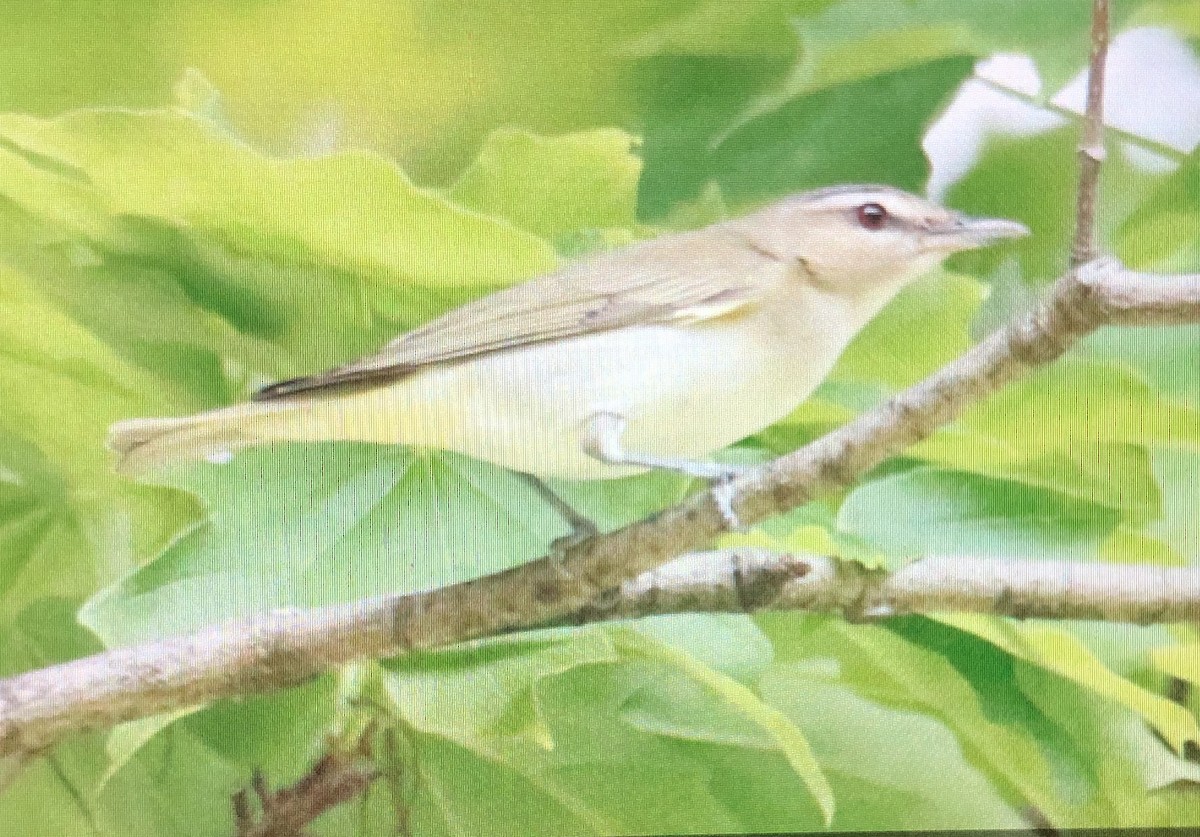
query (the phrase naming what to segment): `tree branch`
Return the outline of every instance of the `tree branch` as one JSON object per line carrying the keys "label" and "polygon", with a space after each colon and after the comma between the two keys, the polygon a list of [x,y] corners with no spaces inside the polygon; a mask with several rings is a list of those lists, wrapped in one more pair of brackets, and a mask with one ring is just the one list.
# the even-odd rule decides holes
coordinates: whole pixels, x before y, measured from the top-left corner
{"label": "tree branch", "polygon": [[[602,594],[686,552],[702,549],[725,531],[724,518],[708,492],[649,518],[574,546],[560,559],[549,557],[490,576],[430,591],[305,612],[286,612],[264,619],[211,628],[193,635],[113,651],[0,681],[0,755],[37,752],[66,734],[217,699],[287,687],[355,659],[393,655],[417,648],[429,648],[563,620],[601,599]],[[862,473],[927,436],[982,398],[1037,366],[1054,360],[1083,336],[1109,322],[1130,324],[1200,322],[1200,275],[1153,277],[1127,272],[1115,261],[1101,261],[1070,271],[1055,284],[1045,300],[924,381],[904,391],[816,441],[732,482],[732,507],[748,525],[799,506],[825,493],[850,485]]]}
{"label": "tree branch", "polygon": [[1083,133],[1079,148],[1080,169],[1077,198],[1076,230],[1071,253],[1071,267],[1077,267],[1096,258],[1095,223],[1100,169],[1105,157],[1103,110],[1105,68],[1109,39],[1109,0],[1093,0],[1091,43]]}
{"label": "tree branch", "polygon": [[[562,621],[603,601],[606,592],[683,554],[703,547],[725,531],[724,517],[708,492],[645,520],[574,546],[562,558],[549,557],[497,574],[437,590],[378,599],[307,612],[293,611],[212,628],[191,635],[114,651],[0,680],[0,755],[21,758],[39,752],[67,734],[218,699],[285,688],[355,659],[386,656]],[[1200,322],[1200,275],[1159,277],[1130,273],[1113,261],[1077,264],[1054,284],[1045,300],[932,376],[818,440],[734,481],[730,487],[733,509],[747,525],[801,505],[825,493],[850,485],[859,475],[955,419],[963,410],[1031,369],[1056,359],[1085,335],[1109,323],[1143,325]],[[1083,140],[1074,263],[1093,254],[1096,189],[1103,152],[1103,70],[1108,38],[1108,1],[1095,0],[1087,110]],[[967,609],[992,595],[966,583],[954,591],[933,575],[922,582],[941,593],[894,590],[860,615],[876,615],[918,600]],[[1063,601],[1014,615],[1096,615],[1087,597],[1078,612],[1071,603],[1100,567],[1088,564],[1087,572],[1058,587]],[[1008,564],[996,569],[1011,595],[1032,596],[1052,581],[1039,576],[1017,590]],[[1178,612],[1160,601],[1143,574],[1132,588],[1170,619]],[[1129,602],[1112,605],[1113,618],[1150,618]],[[989,565],[971,562],[971,577]],[[922,579],[914,568],[907,578]],[[1121,576],[1121,589],[1133,576]]]}
{"label": "tree branch", "polygon": [[961,556],[927,557],[896,570],[869,568],[855,560],[807,554],[783,554],[748,548],[696,553],[681,557],[628,583],[560,624],[572,624],[682,612],[753,612],[781,610],[838,614],[859,621],[916,613],[971,612],[1019,618],[1075,619],[1142,624],[1200,620],[1200,569],[1078,562],[1001,559]]}
{"label": "tree branch", "polygon": [[[685,612],[749,613],[768,610],[793,610],[839,614],[858,621],[912,613],[975,612],[1023,618],[1084,619],[1139,623],[1200,620],[1200,570],[1131,565],[1008,560],[950,556],[925,558],[895,571],[867,567],[857,561],[806,554],[780,554],[758,549],[731,549],[685,555],[615,588],[572,612],[541,622],[529,619],[512,626],[513,630]],[[396,652],[389,639],[412,602],[437,593],[387,597],[309,611],[280,611],[265,617],[236,621],[191,635],[115,650],[0,681],[0,756],[24,757],[48,747],[64,735],[224,697],[280,688],[355,658]]]}

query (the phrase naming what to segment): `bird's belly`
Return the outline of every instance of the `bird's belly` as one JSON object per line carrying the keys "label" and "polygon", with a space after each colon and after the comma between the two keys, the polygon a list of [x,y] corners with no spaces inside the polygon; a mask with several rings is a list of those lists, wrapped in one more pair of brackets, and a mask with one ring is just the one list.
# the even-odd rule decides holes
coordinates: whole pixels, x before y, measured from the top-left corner
{"label": "bird's belly", "polygon": [[606,465],[585,454],[580,447],[580,429],[595,412],[610,411],[628,419],[621,445],[628,451],[663,456],[701,458],[778,420],[806,397],[826,374],[837,351],[826,362],[813,363],[814,346],[809,342],[804,363],[794,361],[795,345],[782,348],[747,339],[742,330],[716,324],[691,327],[651,326],[601,333],[494,354],[456,365],[431,368],[386,387],[328,400],[308,421],[337,426],[321,436],[433,447],[457,451],[510,468],[550,477],[589,479],[617,477],[641,470]]}

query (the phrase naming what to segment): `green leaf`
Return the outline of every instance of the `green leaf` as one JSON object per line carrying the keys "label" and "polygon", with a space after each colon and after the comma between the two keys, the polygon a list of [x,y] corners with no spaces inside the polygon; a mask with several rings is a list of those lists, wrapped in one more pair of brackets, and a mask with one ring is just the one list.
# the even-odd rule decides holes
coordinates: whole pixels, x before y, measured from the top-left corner
{"label": "green leaf", "polygon": [[120,724],[109,731],[105,744],[105,748],[109,761],[109,765],[97,783],[99,790],[103,788],[114,775],[127,765],[140,750],[144,747],[157,735],[176,721],[197,711],[199,707],[186,707],[182,709],[154,715]]}
{"label": "green leaf", "polygon": [[1134,369],[1163,396],[1185,404],[1194,409],[1200,409],[1200,364],[1180,363],[1179,358],[1196,356],[1200,351],[1200,326],[1188,326],[1153,328],[1109,327],[1098,331],[1085,340],[1084,349],[1088,354],[1111,363],[1123,364]]}
{"label": "green leaf", "polygon": [[1168,177],[1164,178],[1152,194],[1126,219],[1117,232],[1118,254],[1132,267],[1165,273],[1194,271],[1200,263],[1200,253],[1194,232],[1200,221],[1200,152],[1194,152]]}
{"label": "green leaf", "polygon": [[501,129],[488,136],[479,155],[447,193],[456,203],[494,217],[506,218],[518,226],[554,242],[564,241],[567,236],[592,230],[629,229],[635,224],[637,184],[643,161],[633,153],[635,138],[619,130],[611,129],[552,137],[543,137],[517,129]]}
{"label": "green leaf", "polygon": [[638,198],[642,213],[649,218],[662,215],[676,202],[694,198],[709,180],[717,182],[732,205],[746,206],[807,188],[841,182],[885,182],[918,191],[929,170],[919,142],[925,128],[951,92],[971,69],[971,60],[957,56],[800,95],[730,130],[739,104],[770,81],[773,74],[760,63],[745,68],[718,58],[663,59],[648,67],[645,142],[646,169]]}
{"label": "green leaf", "polygon": [[[949,0],[882,0],[874,3],[838,2],[817,13],[793,18],[803,49],[782,94],[794,95],[850,80],[913,66],[949,56],[966,55],[982,58],[998,52],[1021,52],[1033,55],[1049,89],[1056,89],[1084,65],[1088,54],[1091,6],[1087,0],[1068,0],[1052,5],[1034,3],[1012,4],[993,0],[964,4]],[[1116,17],[1119,22],[1123,10],[1119,3]]]}
{"label": "green leaf", "polygon": [[1183,566],[1187,561],[1173,546],[1164,539],[1123,527],[1116,530],[1102,548],[1102,555],[1104,559],[1113,563],[1143,563],[1161,566]]}
{"label": "green leaf", "polygon": [[784,82],[749,104],[739,123],[775,108],[791,98],[846,83],[957,56],[983,58],[1001,51],[1032,54],[1052,90],[1064,82],[1086,62],[1091,6],[1084,0],[1073,0],[1053,6],[1030,4],[1020,9],[988,0],[967,5],[947,0],[884,0],[872,3],[841,2],[792,19],[801,47],[798,58]]}
{"label": "green leaf", "polygon": [[641,218],[661,219],[682,203],[687,203],[721,188],[712,182],[713,139],[730,126],[750,98],[764,90],[786,70],[787,58],[771,60],[748,56],[669,54],[648,57],[638,70],[638,88],[645,117],[642,152],[646,162],[639,184],[638,208]]}
{"label": "green leaf", "polygon": [[1152,652],[1151,657],[1154,667],[1172,677],[1200,685],[1200,643],[1192,642],[1160,648]]}
{"label": "green leaf", "polygon": [[929,463],[998,479],[1014,481],[1033,487],[1047,490],[1115,511],[1127,523],[1141,524],[1156,519],[1161,513],[1161,493],[1153,475],[1149,456],[1144,448],[1120,443],[1095,443],[1084,441],[1039,456],[1036,451],[1024,451],[1013,440],[999,439],[968,429],[950,428],[915,446],[911,452]]}
{"label": "green leaf", "polygon": [[555,636],[553,631],[522,638],[490,640],[460,649],[406,655],[387,666],[384,683],[395,714],[415,729],[452,740],[463,746],[483,745],[498,735],[520,740],[548,750],[555,746],[537,698],[538,683],[578,667],[616,662],[621,656],[605,630],[582,630]]}
{"label": "green leaf", "polygon": [[931,467],[924,467],[874,480],[856,489],[845,499],[838,513],[838,527],[865,540],[891,556],[912,558],[928,554],[1006,555],[1026,558],[1034,556],[1088,558],[1120,521],[1117,513],[1105,507],[1019,483]]}
{"label": "green leaf", "polygon": [[[991,136],[970,172],[947,191],[945,203],[972,214],[1016,219],[1028,225],[1033,235],[999,248],[989,248],[953,257],[950,266],[978,276],[996,275],[1006,261],[1016,256],[1022,281],[1035,286],[1047,282],[1065,271],[1073,233],[1076,180],[1075,167],[1079,126],[1069,125],[1029,137]],[[1120,145],[1114,142],[1101,179],[1098,224],[1100,249],[1112,250],[1112,243],[1121,241],[1117,229],[1163,181],[1163,175],[1143,170],[1131,164]],[[1122,247],[1117,247],[1117,255],[1124,255]]]}
{"label": "green leaf", "polygon": [[[80,619],[112,646],[195,630],[203,626],[284,607],[312,607],[392,593],[437,587],[504,569],[544,554],[549,543],[566,525],[520,476],[460,455],[413,452],[396,446],[326,443],[269,446],[242,452],[226,465],[186,464],[169,475],[177,487],[198,494],[208,505],[209,519],[178,539],[152,561],[91,599],[81,612]],[[615,504],[615,521],[627,522],[664,503],[662,486],[677,490],[679,479],[653,476],[621,481],[632,489],[621,503],[621,486],[600,486],[592,490]],[[582,489],[571,497],[605,526],[614,520],[601,501],[592,507]],[[641,483],[643,506],[636,501]]]}
{"label": "green leaf", "polygon": [[1011,655],[1071,680],[1086,688],[1135,712],[1158,731],[1176,752],[1182,753],[1186,741],[1200,742],[1200,725],[1184,707],[1140,687],[1110,670],[1079,641],[1064,630],[1051,626],[1014,624],[1006,620],[981,614],[949,614],[936,616],[937,620],[979,637],[1003,649]]}
{"label": "green leaf", "polygon": [[682,9],[677,15],[656,25],[626,45],[628,51],[639,56],[660,55],[747,55],[765,57],[792,56],[796,49],[795,37],[789,25],[789,16],[798,11],[812,11],[831,4],[834,0],[764,0],[748,5],[740,0],[705,0]]}
{"label": "green leaf", "polygon": [[[550,244],[507,223],[459,207],[432,191],[415,187],[392,162],[372,154],[348,153],[312,160],[280,161],[252,151],[204,121],[180,112],[138,112],[93,110],[47,120],[11,115],[0,118],[0,191],[29,216],[54,230],[49,256],[68,242],[75,253],[90,253],[81,268],[118,267],[119,287],[152,286],[151,305],[162,306],[175,290],[174,308],[223,318],[243,334],[271,341],[295,353],[296,371],[341,360],[380,344],[384,333],[372,309],[381,293],[402,297],[413,289],[479,289],[516,282],[557,263]],[[38,265],[37,252],[24,254],[24,263]],[[123,328],[129,330],[128,306]]]}
{"label": "green leaf", "polygon": [[[1060,785],[1079,801],[1083,816],[1075,820],[1079,826],[1108,829],[1160,827],[1192,831],[1200,820],[1200,808],[1190,787],[1197,773],[1194,765],[1172,753],[1146,725],[1115,702],[1098,699],[1081,686],[1064,682],[1057,676],[1038,667],[1024,664],[1015,667],[1014,683],[1061,733],[1045,743],[1049,756],[1060,764]],[[1072,762],[1076,765],[1074,777],[1065,776],[1064,766]]]}
{"label": "green leaf", "polygon": [[831,375],[831,381],[851,380],[857,383],[883,384],[890,389],[899,389],[917,382],[960,355],[972,345],[967,328],[985,295],[986,287],[973,278],[949,273],[937,273],[908,287],[873,320],[852,342],[840,359]]}
{"label": "green leaf", "polygon": [[[880,626],[847,625],[836,619],[809,619],[798,623],[795,614],[778,614],[757,619],[775,644],[781,675],[789,681],[800,678],[834,682],[863,700],[899,712],[901,729],[915,713],[934,719],[953,734],[965,760],[988,777],[991,784],[1003,798],[1034,806],[1055,823],[1072,823],[1070,807],[1056,792],[1036,732],[1013,720],[1021,706],[992,703],[1009,700],[1001,688],[971,681],[942,654],[922,647]],[[814,708],[809,709],[783,696],[777,686],[768,693],[796,715],[801,729],[815,729],[813,742],[819,753],[836,752],[845,746],[853,751],[862,747],[858,724],[828,730]],[[938,821],[960,822],[966,813],[955,804],[915,811],[906,803],[899,813],[901,817],[923,816]],[[883,776],[884,792],[908,795],[926,772],[918,770],[919,776]],[[867,814],[874,817],[856,825],[869,830],[894,821],[895,812],[875,809],[867,797]],[[998,818],[995,828],[1009,822],[1013,813],[1003,811],[994,799],[984,808]],[[842,770],[863,771],[861,765],[848,768],[834,755],[833,764]],[[945,739],[932,739],[929,746],[948,747]],[[986,820],[972,823],[973,828],[993,826]],[[950,760],[957,754],[943,750],[939,757]],[[919,819],[912,827],[927,828]]]}
{"label": "green leaf", "polygon": [[30,443],[14,435],[0,434],[0,549],[4,557],[0,564],[0,625],[8,618],[14,618],[32,602],[46,597],[83,598],[95,588],[98,573],[91,548],[68,489],[62,478]]}
{"label": "green leaf", "polygon": [[652,643],[636,638],[635,634],[627,633],[621,637],[623,649],[646,659],[665,664],[679,671],[720,698],[722,702],[761,728],[784,755],[789,764],[803,781],[821,809],[827,827],[833,820],[835,803],[832,789],[802,732],[784,715],[764,702],[752,689],[701,663],[691,656],[659,643]]}
{"label": "green leaf", "polygon": [[108,457],[102,444],[104,430],[115,418],[156,407],[154,379],[118,357],[109,347],[69,317],[21,287],[23,280],[11,274],[4,277],[8,298],[0,309],[0,395],[6,406],[1,422],[4,428],[31,440],[62,469],[93,474],[107,469]]}
{"label": "green leaf", "polygon": [[1164,449],[1160,448],[1154,452],[1152,459],[1155,477],[1163,489],[1163,513],[1160,519],[1147,527],[1148,534],[1160,538],[1180,553],[1191,567],[1200,566],[1200,528],[1196,524],[1196,509],[1200,507],[1200,455],[1189,451]]}
{"label": "green leaf", "polygon": [[[873,695],[862,695],[833,658],[814,658],[773,667],[759,687],[764,699],[784,712],[806,734],[840,804],[835,826],[840,830],[907,829],[922,833],[951,829],[1020,828],[1024,823],[985,770],[968,758],[951,730],[937,718],[915,710],[887,705]],[[921,768],[913,771],[912,754],[920,753]]]}
{"label": "green leaf", "polygon": [[[0,613],[16,614],[42,596],[83,597],[130,565],[134,549],[156,547],[195,511],[171,493],[122,484],[111,474],[110,457],[102,442],[108,422],[132,413],[156,411],[161,404],[156,379],[124,359],[80,324],[46,301],[21,274],[0,268],[0,396],[6,407],[0,419],[0,544],[6,559],[0,563]],[[138,524],[132,533],[127,530],[130,520]]]}
{"label": "green leaf", "polygon": [[1159,441],[1180,445],[1200,442],[1200,410],[1190,408],[1166,398],[1140,376],[1119,363],[1066,359],[1036,372],[998,392],[967,412],[961,421],[970,428],[999,438],[1019,432],[1021,443],[1029,450],[1044,453],[1082,442],[1144,444]]}
{"label": "green leaf", "polygon": [[[512,799],[501,823],[483,829],[492,832],[503,827],[517,833],[592,833],[690,831],[770,831],[798,823],[818,826],[816,809],[764,722],[781,723],[754,700],[744,685],[688,654],[625,628],[594,627],[490,640],[455,649],[410,655],[389,664],[385,677],[389,707],[414,750],[423,779],[412,801],[414,819],[437,833],[455,823],[470,830],[495,817],[489,799]],[[692,628],[696,645],[709,635],[719,644],[732,638],[733,619],[682,619]],[[754,805],[745,789],[766,782],[786,792],[776,802]],[[674,639],[683,636],[680,620],[668,619],[658,626]],[[762,668],[759,649],[744,658],[743,674]],[[673,695],[677,704],[665,708],[659,698]]]}
{"label": "green leaf", "polygon": [[1003,389],[968,410],[957,423],[913,447],[909,453],[935,463],[1044,488],[1117,510],[1127,522],[1143,523],[1158,517],[1164,497],[1155,480],[1145,445],[1155,442],[1194,447],[1200,440],[1200,411],[1171,399],[1123,363],[1079,358],[1063,359]]}
{"label": "green leaf", "polygon": [[1167,26],[1184,36],[1192,38],[1200,37],[1200,10],[1188,0],[1153,0],[1140,4],[1130,20],[1130,25],[1147,26]]}
{"label": "green leaf", "polygon": [[90,600],[80,618],[112,645],[194,630],[206,625],[287,606],[308,607],[445,584],[511,566],[539,555],[562,525],[518,477],[478,462],[449,455],[420,456],[396,447],[327,444],[284,446],[247,451],[225,466],[187,465],[174,475],[178,485],[206,499],[210,519],[178,540],[152,562]]}
{"label": "green leaf", "polygon": [[[204,121],[179,112],[75,111],[52,121],[9,115],[0,120],[0,131],[11,162],[26,164],[9,177],[30,187],[21,197],[48,210],[56,195],[74,186],[88,207],[102,206],[110,214],[160,219],[173,225],[194,227],[233,256],[271,255],[282,264],[325,263],[382,282],[415,279],[429,285],[503,284],[553,262],[542,242],[487,218],[458,209],[431,192],[414,186],[395,165],[378,155],[346,153],[315,160],[276,161],[230,140]],[[485,263],[469,257],[486,243],[494,256]],[[31,161],[53,160],[53,169],[35,167]]]}

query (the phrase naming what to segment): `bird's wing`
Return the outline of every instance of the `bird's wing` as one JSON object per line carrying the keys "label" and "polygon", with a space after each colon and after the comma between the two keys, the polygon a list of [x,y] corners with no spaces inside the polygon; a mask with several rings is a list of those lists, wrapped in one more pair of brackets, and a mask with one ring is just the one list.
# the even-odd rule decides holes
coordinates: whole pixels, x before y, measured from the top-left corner
{"label": "bird's wing", "polygon": [[393,340],[376,353],[322,373],[272,384],[255,394],[255,400],[266,401],[295,395],[395,380],[428,366],[467,359],[533,344],[635,325],[694,322],[723,316],[751,304],[765,293],[775,273],[764,274],[763,255],[745,249],[744,241],[713,242],[710,237],[701,248],[693,235],[683,234],[625,248],[499,292],[450,311],[428,323]]}

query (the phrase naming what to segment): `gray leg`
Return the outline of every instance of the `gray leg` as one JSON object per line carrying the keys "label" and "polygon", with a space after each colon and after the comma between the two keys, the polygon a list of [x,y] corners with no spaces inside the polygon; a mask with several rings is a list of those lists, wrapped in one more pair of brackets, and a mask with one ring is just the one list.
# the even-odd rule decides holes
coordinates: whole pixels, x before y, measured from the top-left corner
{"label": "gray leg", "polygon": [[599,533],[596,524],[569,504],[543,481],[533,474],[520,473],[521,477],[560,515],[570,528],[570,533],[554,542],[554,548],[560,551],[571,545],[582,541]]}
{"label": "gray leg", "polygon": [[732,497],[728,487],[734,478],[752,469],[746,466],[654,456],[624,451],[621,442],[621,437],[626,425],[626,418],[614,413],[603,412],[592,415],[585,424],[581,438],[581,446],[586,454],[609,464],[638,466],[650,469],[672,471],[710,482],[713,498],[726,524],[732,529],[740,528],[740,523],[732,507]]}

